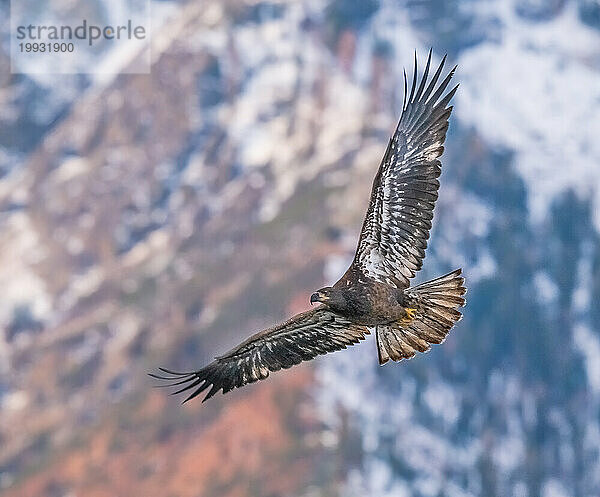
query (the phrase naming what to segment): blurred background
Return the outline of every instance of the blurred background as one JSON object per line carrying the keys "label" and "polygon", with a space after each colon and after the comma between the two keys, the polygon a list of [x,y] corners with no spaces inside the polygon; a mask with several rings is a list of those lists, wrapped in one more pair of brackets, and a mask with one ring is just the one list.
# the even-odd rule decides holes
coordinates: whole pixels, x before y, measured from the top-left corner
{"label": "blurred background", "polygon": [[[8,54],[8,0],[0,1],[0,491],[3,497],[189,497],[381,497],[597,497],[600,492],[600,3],[596,0],[319,0],[291,1],[227,0],[153,1],[152,74],[111,76],[11,75]],[[379,367],[372,338],[349,350],[330,355],[203,404],[197,401],[183,407],[145,375],[157,366],[196,369],[255,330],[308,307],[309,293],[340,276],[352,258],[374,175],[402,106],[402,67],[411,68],[415,48],[423,64],[430,45],[437,63],[446,51],[461,86],[455,97],[432,236],[420,281],[463,266],[469,290],[465,317],[443,346],[410,361]],[[87,6],[112,12],[123,0],[88,0]],[[38,2],[41,9],[69,1]],[[115,56],[111,64],[127,64],[127,58]]]}

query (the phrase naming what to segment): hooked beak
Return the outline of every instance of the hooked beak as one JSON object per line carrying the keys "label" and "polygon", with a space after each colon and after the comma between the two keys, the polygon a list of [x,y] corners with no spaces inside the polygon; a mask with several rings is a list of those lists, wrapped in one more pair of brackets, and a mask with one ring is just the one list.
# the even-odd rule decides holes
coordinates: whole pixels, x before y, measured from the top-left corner
{"label": "hooked beak", "polygon": [[323,303],[329,299],[329,297],[320,292],[316,292],[311,295],[310,300],[311,305],[316,302],[318,302]]}

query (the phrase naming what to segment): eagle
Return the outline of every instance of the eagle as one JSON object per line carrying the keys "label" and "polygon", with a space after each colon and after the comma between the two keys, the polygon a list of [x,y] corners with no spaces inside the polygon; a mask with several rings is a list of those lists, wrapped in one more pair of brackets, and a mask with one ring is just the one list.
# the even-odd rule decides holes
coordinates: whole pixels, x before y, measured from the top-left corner
{"label": "eagle", "polygon": [[187,393],[184,403],[207,391],[203,402],[221,390],[225,393],[250,383],[265,379],[273,372],[291,367],[320,355],[343,349],[364,339],[374,328],[380,364],[412,358],[418,352],[427,352],[433,344],[442,343],[451,329],[463,316],[458,309],[464,306],[466,289],[460,269],[415,286],[410,286],[410,280],[421,269],[432,223],[434,207],[438,194],[442,154],[452,108],[449,104],[457,89],[458,84],[444,94],[456,70],[456,66],[439,82],[446,59],[446,55],[430,79],[431,51],[417,87],[417,56],[415,51],[413,75],[409,94],[407,76],[404,70],[404,95],[401,116],[388,145],[374,180],[369,204],[353,261],[339,281],[311,294],[310,303],[320,305],[251,336],[236,347],[199,370],[181,373],[162,367],[159,374],[149,373],[154,378],[168,381],[161,386],[179,387],[173,394]]}

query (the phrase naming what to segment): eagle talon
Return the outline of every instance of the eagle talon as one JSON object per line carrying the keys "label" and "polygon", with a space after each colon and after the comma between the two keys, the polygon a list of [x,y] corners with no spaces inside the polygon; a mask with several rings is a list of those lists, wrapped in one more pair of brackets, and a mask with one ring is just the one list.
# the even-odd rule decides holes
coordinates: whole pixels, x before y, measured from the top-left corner
{"label": "eagle talon", "polygon": [[406,308],[405,311],[406,315],[406,319],[411,321],[415,319],[417,309],[415,308]]}

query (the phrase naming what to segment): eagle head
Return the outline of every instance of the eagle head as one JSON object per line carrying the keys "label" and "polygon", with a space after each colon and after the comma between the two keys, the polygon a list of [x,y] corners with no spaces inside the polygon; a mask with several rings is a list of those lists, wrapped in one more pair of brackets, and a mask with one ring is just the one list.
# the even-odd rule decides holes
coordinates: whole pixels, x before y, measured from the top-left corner
{"label": "eagle head", "polygon": [[346,301],[344,296],[341,291],[332,287],[325,287],[319,290],[318,290],[311,295],[310,300],[311,304],[317,302],[322,303],[334,309],[341,308],[345,307]]}

